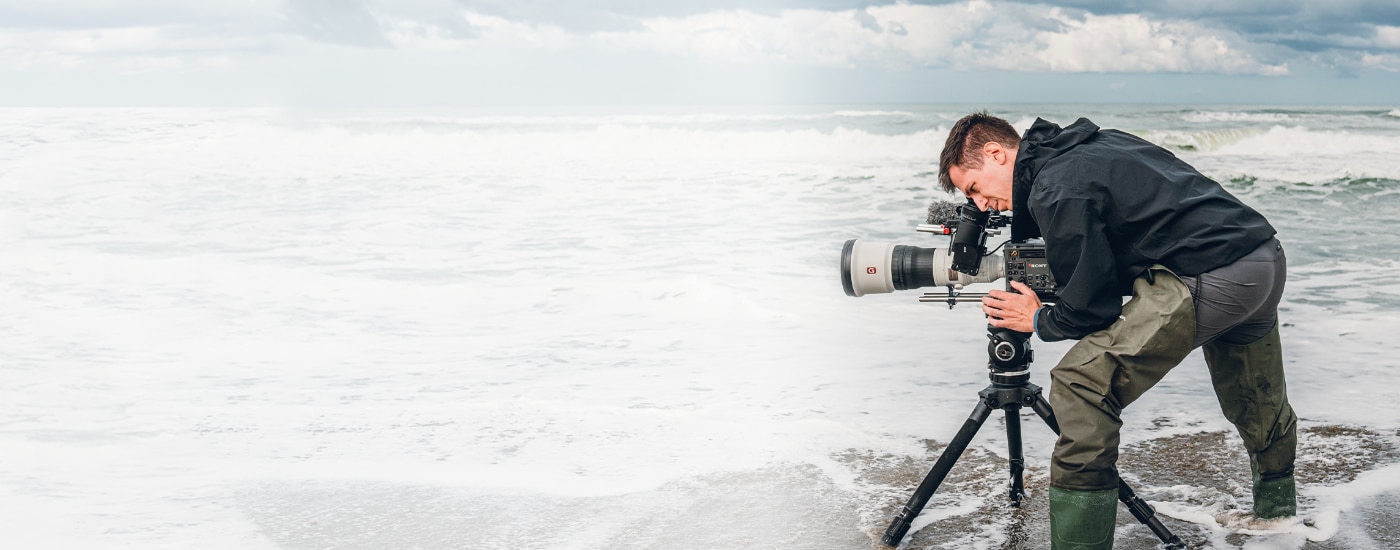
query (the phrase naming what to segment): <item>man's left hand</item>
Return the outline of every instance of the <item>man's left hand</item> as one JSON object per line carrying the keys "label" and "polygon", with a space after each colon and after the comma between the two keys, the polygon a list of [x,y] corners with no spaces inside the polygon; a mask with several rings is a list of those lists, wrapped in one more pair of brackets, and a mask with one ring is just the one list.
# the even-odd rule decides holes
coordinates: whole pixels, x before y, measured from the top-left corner
{"label": "man's left hand", "polygon": [[982,300],[983,310],[989,319],[989,325],[1029,333],[1034,331],[1034,316],[1043,303],[1027,285],[1013,280],[1009,285],[1018,292],[1011,292],[1000,290],[992,290]]}

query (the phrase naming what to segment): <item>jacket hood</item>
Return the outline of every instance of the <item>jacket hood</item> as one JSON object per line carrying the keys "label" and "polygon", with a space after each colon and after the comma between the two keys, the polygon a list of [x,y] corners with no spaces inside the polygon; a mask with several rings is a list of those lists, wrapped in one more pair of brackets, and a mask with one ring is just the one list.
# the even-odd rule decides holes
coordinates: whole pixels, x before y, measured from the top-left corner
{"label": "jacket hood", "polygon": [[1013,177],[1013,209],[1012,238],[1017,241],[1041,237],[1041,231],[1029,214],[1028,199],[1034,178],[1048,162],[1076,146],[1090,139],[1099,131],[1100,127],[1085,118],[1080,118],[1067,127],[1062,127],[1038,117],[1024,135],[1019,145]]}
{"label": "jacket hood", "polygon": [[1021,141],[1022,148],[1017,161],[1019,170],[1022,166],[1022,161],[1032,171],[1029,175],[1033,178],[1047,162],[1092,137],[1101,128],[1086,118],[1080,118],[1072,124],[1064,128],[1043,119],[1038,118],[1026,132]]}

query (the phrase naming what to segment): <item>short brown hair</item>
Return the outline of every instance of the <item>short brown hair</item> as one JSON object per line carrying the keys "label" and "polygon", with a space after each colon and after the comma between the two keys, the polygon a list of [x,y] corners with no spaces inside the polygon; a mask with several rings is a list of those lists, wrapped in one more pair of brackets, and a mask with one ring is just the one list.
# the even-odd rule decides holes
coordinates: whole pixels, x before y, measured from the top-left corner
{"label": "short brown hair", "polygon": [[995,142],[1008,149],[1015,149],[1019,147],[1020,139],[1014,128],[1005,120],[991,115],[985,110],[963,117],[953,125],[940,156],[939,182],[943,190],[951,194],[958,190],[951,181],[949,171],[953,165],[965,169],[974,169],[982,166],[982,149],[986,143]]}

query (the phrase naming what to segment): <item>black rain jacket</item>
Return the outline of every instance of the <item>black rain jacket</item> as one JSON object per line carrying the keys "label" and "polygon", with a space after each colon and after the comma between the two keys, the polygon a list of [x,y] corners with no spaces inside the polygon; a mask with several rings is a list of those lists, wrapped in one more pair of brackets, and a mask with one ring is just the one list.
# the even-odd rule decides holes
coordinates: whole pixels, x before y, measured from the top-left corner
{"label": "black rain jacket", "polygon": [[1238,260],[1277,233],[1264,217],[1168,151],[1142,139],[1117,130],[1102,130],[1084,117],[1064,128],[1038,118],[1021,140],[1013,176],[1013,235],[1018,240],[1035,237],[1044,238],[1050,269],[1059,287],[1060,302],[1037,313],[1035,328],[1043,341],[1078,339],[1112,324],[1121,314],[1123,296],[1130,295],[1132,282],[1154,264],[1164,265],[1178,275],[1195,276]]}

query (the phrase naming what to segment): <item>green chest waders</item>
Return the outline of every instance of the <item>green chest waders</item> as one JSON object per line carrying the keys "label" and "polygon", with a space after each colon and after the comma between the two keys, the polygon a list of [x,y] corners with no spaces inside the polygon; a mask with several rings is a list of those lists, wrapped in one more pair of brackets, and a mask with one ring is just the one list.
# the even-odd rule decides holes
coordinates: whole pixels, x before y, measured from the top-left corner
{"label": "green chest waders", "polygon": [[[1051,372],[1052,382],[1049,399],[1063,430],[1052,455],[1050,500],[1053,548],[1060,549],[1111,549],[1115,515],[1113,499],[1102,497],[1115,487],[1121,411],[1159,381],[1190,352],[1195,334],[1195,310],[1189,289],[1167,269],[1153,265],[1150,276],[1138,277],[1118,322],[1077,342]],[[1295,491],[1292,476],[1297,420],[1287,402],[1276,329],[1258,342],[1242,346],[1208,343],[1205,352],[1222,410],[1243,436],[1255,473],[1255,513],[1261,517],[1278,517],[1294,514]]]}
{"label": "green chest waders", "polygon": [[1293,475],[1297,437],[1297,418],[1287,399],[1279,332],[1277,323],[1272,331],[1257,341],[1243,345],[1232,345],[1216,341],[1205,344],[1203,349],[1216,393],[1225,416],[1235,425],[1249,455],[1253,474],[1254,512],[1258,518],[1269,519],[1296,515],[1296,487]]}
{"label": "green chest waders", "polygon": [[1050,512],[1053,549],[1111,549],[1116,511],[1113,498],[1102,498],[1117,487],[1117,460],[1122,409],[1140,397],[1191,351],[1195,328],[1194,308],[1189,290],[1167,269],[1154,265],[1151,277],[1140,277],[1134,282],[1132,299],[1124,305],[1121,318],[1111,326],[1087,336],[1074,345],[1051,371],[1052,382],[1049,400],[1060,422],[1061,434],[1052,455]]}

